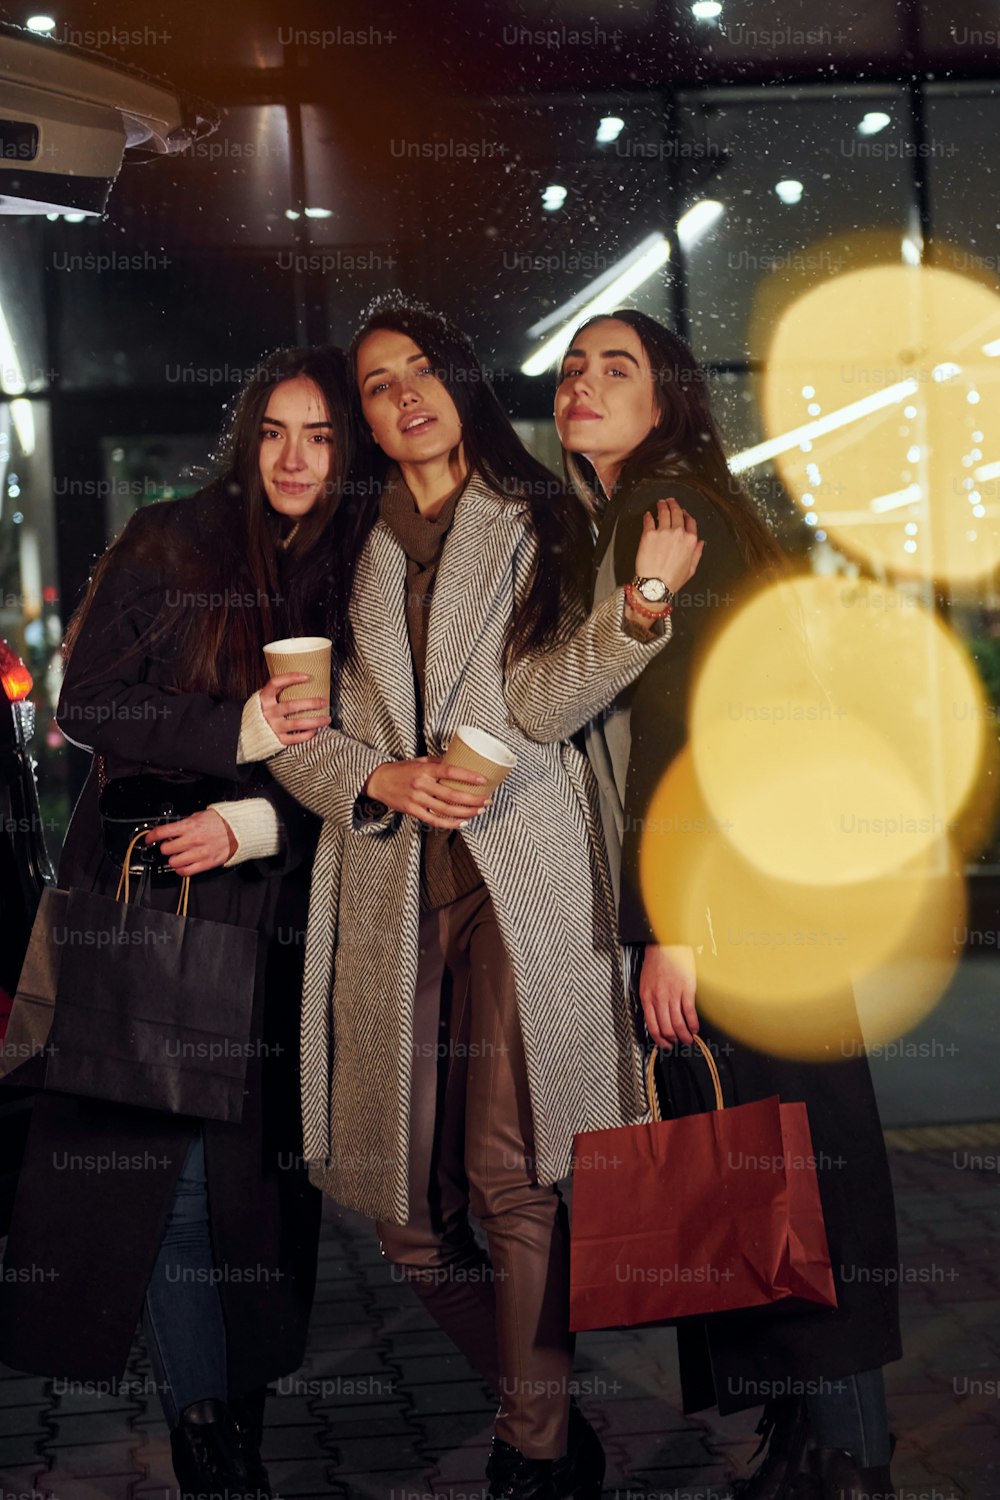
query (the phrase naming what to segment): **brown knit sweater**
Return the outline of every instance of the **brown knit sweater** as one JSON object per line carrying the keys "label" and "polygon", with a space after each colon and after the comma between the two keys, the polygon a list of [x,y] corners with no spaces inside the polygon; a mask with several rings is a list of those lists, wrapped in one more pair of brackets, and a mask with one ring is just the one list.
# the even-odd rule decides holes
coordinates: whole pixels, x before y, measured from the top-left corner
{"label": "brown knit sweater", "polygon": [[[426,753],[423,726],[427,632],[436,574],[464,483],[456,488],[433,519],[423,516],[400,474],[396,470],[380,498],[380,514],[406,555],[406,617],[414,672],[420,751]],[[467,894],[482,882],[482,877],[458,830],[426,829],[423,842],[421,872],[421,904],[424,909],[437,909]]]}

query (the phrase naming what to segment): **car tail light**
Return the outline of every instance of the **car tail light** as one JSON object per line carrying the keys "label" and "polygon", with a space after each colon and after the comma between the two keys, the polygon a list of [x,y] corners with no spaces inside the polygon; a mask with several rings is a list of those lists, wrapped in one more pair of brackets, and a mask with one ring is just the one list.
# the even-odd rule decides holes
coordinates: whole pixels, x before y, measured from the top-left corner
{"label": "car tail light", "polygon": [[14,702],[27,698],[33,688],[33,681],[29,671],[21,659],[5,641],[0,640],[0,685],[9,701]]}

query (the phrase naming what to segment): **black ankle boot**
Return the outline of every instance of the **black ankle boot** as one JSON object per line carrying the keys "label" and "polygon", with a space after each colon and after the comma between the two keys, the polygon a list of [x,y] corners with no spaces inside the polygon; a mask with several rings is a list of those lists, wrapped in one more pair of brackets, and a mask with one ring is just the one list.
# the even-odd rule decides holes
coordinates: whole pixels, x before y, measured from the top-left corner
{"label": "black ankle boot", "polygon": [[756,1430],[762,1440],[750,1461],[766,1449],[763,1463],[748,1479],[735,1481],[731,1491],[733,1500],[794,1500],[810,1500],[816,1488],[806,1468],[806,1452],[808,1428],[804,1403],[796,1399],[767,1402]]}
{"label": "black ankle boot", "polygon": [[242,1436],[226,1404],[216,1399],[205,1399],[188,1406],[182,1413],[178,1424],[171,1433],[172,1462],[180,1488],[181,1500],[246,1500],[256,1494],[243,1453]]}
{"label": "black ankle boot", "polygon": [[558,1500],[553,1474],[555,1461],[530,1459],[521,1454],[516,1448],[495,1437],[486,1468],[486,1476],[489,1482],[488,1500]]}
{"label": "black ankle boot", "polygon": [[252,1488],[251,1493],[255,1500],[272,1500],[269,1477],[262,1460],[260,1451],[263,1439],[265,1405],[268,1392],[266,1387],[258,1387],[240,1397],[230,1397],[229,1408],[240,1434],[242,1451]]}
{"label": "black ankle boot", "polygon": [[606,1466],[606,1457],[598,1435],[576,1404],[572,1402],[570,1407],[567,1452],[566,1456],[553,1462],[553,1479],[557,1500],[600,1500]]}
{"label": "black ankle boot", "polygon": [[819,1500],[897,1500],[889,1466],[862,1468],[851,1454],[845,1451],[816,1449],[811,1455],[812,1468],[817,1480]]}

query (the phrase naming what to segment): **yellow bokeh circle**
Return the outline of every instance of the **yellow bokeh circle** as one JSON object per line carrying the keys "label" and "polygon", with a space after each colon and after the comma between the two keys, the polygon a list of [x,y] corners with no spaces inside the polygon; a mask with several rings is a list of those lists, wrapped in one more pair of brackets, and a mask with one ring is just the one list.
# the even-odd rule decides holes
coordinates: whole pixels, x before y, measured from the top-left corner
{"label": "yellow bokeh circle", "polygon": [[713,644],[699,674],[692,700],[690,748],[701,794],[736,852],[763,875],[787,882],[823,886],[870,881],[892,874],[953,831],[982,767],[988,712],[981,683],[963,645],[919,601],[897,590],[862,581],[810,576],[782,582],[758,594],[739,610]]}
{"label": "yellow bokeh circle", "polygon": [[809,515],[849,552],[900,576],[946,579],[957,585],[989,575],[1000,565],[1000,297],[992,287],[949,267],[897,263],[863,266],[826,279],[797,296],[779,315],[767,348],[761,387],[761,409],[767,440],[781,449],[770,454],[785,486]]}

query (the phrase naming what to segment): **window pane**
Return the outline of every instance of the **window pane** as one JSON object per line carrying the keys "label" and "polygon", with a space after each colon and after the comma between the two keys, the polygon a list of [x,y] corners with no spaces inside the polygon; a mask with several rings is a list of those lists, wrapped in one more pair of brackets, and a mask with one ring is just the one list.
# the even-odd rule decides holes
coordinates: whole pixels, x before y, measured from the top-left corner
{"label": "window pane", "polygon": [[[699,356],[715,362],[761,356],[764,349],[751,347],[751,318],[755,297],[763,290],[780,300],[845,268],[851,255],[899,259],[913,204],[906,104],[902,91],[858,91],[850,96],[814,89],[805,94],[714,90],[682,98],[684,212],[705,201],[722,207],[685,250],[692,336]],[[866,233],[865,243],[841,244],[840,239]],[[881,244],[872,237],[876,231],[886,232]]]}
{"label": "window pane", "polygon": [[144,251],[135,257],[136,269],[93,269],[95,262],[64,278],[59,335],[60,365],[64,387],[176,387],[206,391],[225,390],[240,383],[268,348],[295,342],[296,304],[293,272],[280,270],[273,258],[243,257],[233,259],[161,257],[143,268]]}

